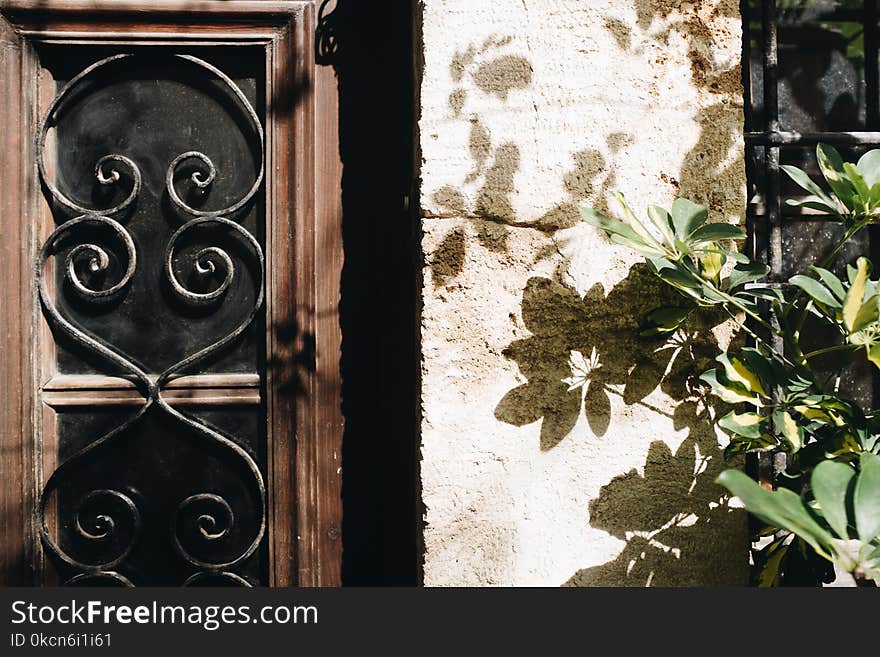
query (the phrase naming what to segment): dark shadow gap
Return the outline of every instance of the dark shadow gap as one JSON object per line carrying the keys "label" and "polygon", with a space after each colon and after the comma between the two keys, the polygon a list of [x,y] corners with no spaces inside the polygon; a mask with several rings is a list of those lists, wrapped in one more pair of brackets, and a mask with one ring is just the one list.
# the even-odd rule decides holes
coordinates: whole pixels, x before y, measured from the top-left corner
{"label": "dark shadow gap", "polygon": [[340,108],[340,152],[343,165],[342,189],[344,265],[341,290],[343,409],[346,425],[343,443],[343,555],[342,576],[344,585],[418,585],[417,466],[418,359],[417,354],[418,222],[405,201],[412,189],[414,136],[413,11],[410,0],[369,3],[356,0],[338,0],[323,7],[317,41],[319,61],[333,65],[338,75]]}

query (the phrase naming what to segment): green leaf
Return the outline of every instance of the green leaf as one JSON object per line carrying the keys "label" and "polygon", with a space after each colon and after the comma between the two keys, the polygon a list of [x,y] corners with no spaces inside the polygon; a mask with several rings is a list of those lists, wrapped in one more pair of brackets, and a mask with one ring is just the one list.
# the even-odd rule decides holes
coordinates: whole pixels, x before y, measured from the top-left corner
{"label": "green leaf", "polygon": [[863,541],[868,542],[880,536],[880,457],[868,452],[863,452],[860,456],[860,472],[855,485],[853,500],[855,520],[855,524],[859,538]]}
{"label": "green leaf", "polygon": [[860,200],[866,204],[870,195],[869,185],[865,181],[858,169],[852,163],[844,162],[843,167],[847,178],[855,190]]}
{"label": "green leaf", "polygon": [[708,212],[706,208],[696,204],[687,199],[679,198],[672,204],[672,219],[676,236],[682,240],[686,240],[693,232],[707,221],[708,217]]}
{"label": "green leaf", "polygon": [[832,199],[824,192],[821,187],[812,181],[804,171],[796,167],[789,165],[781,165],[781,169],[797,184],[804,189],[819,198],[824,205],[831,209],[832,213],[837,213],[836,205]]}
{"label": "green leaf", "polygon": [[762,434],[755,438],[749,438],[737,435],[731,437],[730,442],[723,452],[724,460],[730,461],[734,456],[756,450],[766,449],[777,446],[777,441],[768,434]]}
{"label": "green leaf", "polygon": [[642,239],[647,244],[662,251],[661,246],[651,234],[638,219],[628,205],[623,194],[616,191],[613,195],[619,203],[624,211],[624,215],[627,221],[626,222]]}
{"label": "green leaf", "polygon": [[688,308],[676,307],[667,307],[659,307],[649,312],[644,318],[640,335],[644,337],[648,337],[671,334],[686,320],[693,310],[693,307]]}
{"label": "green leaf", "polygon": [[854,332],[854,328],[857,316],[861,309],[865,291],[866,283],[869,272],[870,263],[864,256],[857,259],[857,270],[852,282],[852,284],[845,298],[842,312],[844,324],[850,333]]}
{"label": "green leaf", "polygon": [[762,434],[761,423],[766,419],[765,416],[755,413],[746,413],[738,414],[735,412],[730,412],[718,420],[717,425],[725,430],[740,436],[754,439],[758,439]]}
{"label": "green leaf", "polygon": [[651,247],[640,240],[636,240],[628,238],[618,233],[608,233],[608,234],[611,241],[626,247],[643,255],[646,257],[654,257],[665,254],[664,253]]}
{"label": "green leaf", "polygon": [[785,303],[785,298],[783,292],[778,288],[758,286],[760,287],[749,287],[749,289],[738,292],[735,296],[739,299],[761,299],[777,303]]}
{"label": "green leaf", "polygon": [[807,276],[801,275],[797,275],[789,279],[789,283],[798,287],[808,294],[814,300],[826,306],[837,309],[841,308],[841,302],[820,282]]}
{"label": "green leaf", "polygon": [[852,467],[840,462],[826,460],[816,465],[811,478],[811,482],[814,495],[820,506],[822,514],[837,536],[843,539],[848,539],[848,524],[847,501],[856,473]]}
{"label": "green leaf", "polygon": [[677,287],[681,287],[696,290],[700,288],[702,284],[701,280],[690,275],[689,271],[679,265],[673,265],[659,268],[656,273],[661,279]]}
{"label": "green leaf", "polygon": [[854,189],[847,178],[841,157],[838,151],[832,146],[819,143],[817,147],[817,160],[822,173],[834,193],[849,210],[853,210],[854,206],[851,199]]}
{"label": "green leaf", "polygon": [[840,279],[829,270],[819,267],[813,266],[812,268],[819,276],[822,281],[834,294],[841,302],[845,299],[846,292]]}
{"label": "green leaf", "polygon": [[880,342],[868,345],[866,345],[866,356],[868,360],[872,363],[878,368],[880,368]]}
{"label": "green leaf", "polygon": [[807,510],[799,496],[787,489],[781,489],[771,492],[765,489],[741,471],[727,469],[715,481],[726,488],[735,496],[742,500],[749,512],[768,523],[795,533],[814,548],[819,555],[831,561],[831,546],[834,539],[832,535],[816,522]]}
{"label": "green leaf", "polygon": [[871,187],[869,195],[869,203],[872,209],[876,207],[880,202],[880,183],[876,183]]}
{"label": "green leaf", "polygon": [[880,544],[865,557],[865,561],[868,562],[876,567],[880,566]]}
{"label": "green leaf", "polygon": [[867,185],[873,189],[874,186],[880,184],[880,150],[874,149],[865,153],[858,161],[856,167],[863,177]]}
{"label": "green leaf", "polygon": [[746,362],[749,370],[755,374],[764,383],[764,389],[769,389],[782,383],[774,370],[773,364],[768,358],[753,347],[741,349],[740,355]]}
{"label": "green leaf", "polygon": [[666,242],[672,246],[674,243],[674,234],[672,226],[672,219],[668,211],[658,206],[653,205],[648,207],[647,213],[652,222],[658,229]]}
{"label": "green leaf", "polygon": [[769,272],[769,267],[759,262],[750,262],[746,263],[738,263],[731,272],[728,278],[728,289],[734,289],[744,284],[756,281],[766,276]]}
{"label": "green leaf", "polygon": [[854,280],[857,274],[857,268],[847,263],[846,269],[847,273],[847,280],[851,286]]}
{"label": "green leaf", "polygon": [[793,207],[804,207],[816,210],[825,214],[838,215],[838,209],[823,202],[809,199],[805,200],[787,199],[786,204]]}
{"label": "green leaf", "polygon": [[610,218],[590,208],[580,207],[582,218],[585,222],[598,228],[608,234],[611,239],[632,249],[653,256],[659,256],[666,255],[664,251],[658,247],[647,243],[630,225],[615,219]]}
{"label": "green leaf", "polygon": [[746,238],[746,233],[739,227],[731,224],[723,223],[713,223],[704,225],[693,232],[688,240],[692,244],[696,244],[708,242],[713,242],[726,239],[732,239],[737,240]]}

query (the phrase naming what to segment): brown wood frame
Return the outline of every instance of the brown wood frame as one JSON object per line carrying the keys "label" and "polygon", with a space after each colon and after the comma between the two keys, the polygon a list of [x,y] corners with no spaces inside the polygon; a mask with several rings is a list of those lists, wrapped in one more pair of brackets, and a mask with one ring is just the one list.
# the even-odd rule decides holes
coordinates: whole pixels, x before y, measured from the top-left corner
{"label": "brown wood frame", "polygon": [[[54,370],[50,336],[39,306],[33,276],[33,259],[52,222],[35,166],[35,136],[40,117],[55,92],[42,73],[35,46],[41,43],[75,45],[116,44],[263,46],[266,52],[266,299],[266,353],[269,364],[263,385],[252,376],[221,375],[181,378],[169,386],[167,398],[181,404],[260,403],[264,393],[267,412],[270,585],[335,586],[341,581],[341,448],[342,426],[339,362],[341,343],[338,318],[339,284],[342,264],[340,173],[336,82],[332,69],[316,64],[314,55],[315,1],[0,0],[0,89],[6,108],[0,139],[0,253],[5,269],[0,295],[0,331],[3,337],[0,365],[0,585],[29,585],[43,583],[41,550],[35,524],[35,503],[50,468],[52,431],[55,407],[138,401],[128,381],[106,377],[58,375]],[[290,391],[295,378],[299,392]]]}

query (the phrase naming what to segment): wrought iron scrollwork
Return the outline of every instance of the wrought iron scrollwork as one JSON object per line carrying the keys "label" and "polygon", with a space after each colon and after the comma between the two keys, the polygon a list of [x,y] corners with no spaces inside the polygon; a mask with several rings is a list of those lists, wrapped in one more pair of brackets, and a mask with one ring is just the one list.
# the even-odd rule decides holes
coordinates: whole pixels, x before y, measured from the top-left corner
{"label": "wrought iron scrollwork", "polygon": [[[220,246],[206,246],[195,253],[190,264],[196,279],[222,274],[222,280],[207,292],[190,289],[176,274],[181,239],[204,226],[237,237],[254,259],[256,293],[245,317],[219,340],[183,358],[154,377],[119,350],[66,317],[53,298],[46,276],[46,264],[67,245],[63,274],[66,281],[83,301],[98,304],[123,296],[137,272],[139,251],[119,216],[133,207],[143,184],[138,164],[122,154],[107,154],[97,161],[94,172],[99,185],[116,185],[128,177],[131,187],[125,199],[106,209],[87,208],[63,193],[45,172],[44,152],[48,135],[67,99],[84,80],[107,66],[140,54],[121,54],[101,59],[72,78],[51,102],[37,136],[38,171],[45,188],[60,209],[75,216],[63,222],[47,239],[36,258],[35,273],[44,314],[56,330],[133,382],[144,400],[129,419],[84,446],[59,464],[44,485],[38,509],[41,538],[45,549],[75,574],[65,582],[71,585],[107,584],[133,586],[132,581],[120,571],[145,530],[149,532],[136,501],[127,491],[101,488],[85,492],[75,504],[65,504],[65,518],[50,518],[49,505],[62,483],[104,447],[116,443],[152,409],[174,419],[212,447],[235,461],[248,481],[260,508],[250,509],[256,525],[247,537],[233,531],[237,521],[232,505],[216,490],[197,491],[180,500],[169,520],[174,551],[196,571],[183,584],[187,586],[214,583],[250,586],[246,579],[230,571],[255,553],[266,531],[266,491],[260,468],[248,451],[217,430],[172,406],[163,395],[165,386],[175,378],[198,369],[252,326],[264,302],[264,255],[258,240],[235,219],[248,206],[262,185],[264,173],[264,134],[258,115],[240,88],[226,74],[207,62],[185,53],[172,56],[220,79],[247,116],[259,144],[259,166],[255,181],[239,200],[219,210],[199,210],[183,200],[175,188],[175,179],[185,161],[193,161],[199,166],[189,177],[198,190],[209,190],[216,177],[216,167],[206,154],[191,149],[175,157],[168,167],[164,186],[172,204],[186,219],[167,242],[162,270],[174,294],[185,303],[200,307],[221,303],[237,273],[232,256]],[[116,279],[93,285],[93,277],[110,274],[111,252],[124,266]],[[93,239],[69,246],[86,227],[109,238],[104,245]],[[223,549],[220,559],[207,548],[235,540],[241,543]]]}

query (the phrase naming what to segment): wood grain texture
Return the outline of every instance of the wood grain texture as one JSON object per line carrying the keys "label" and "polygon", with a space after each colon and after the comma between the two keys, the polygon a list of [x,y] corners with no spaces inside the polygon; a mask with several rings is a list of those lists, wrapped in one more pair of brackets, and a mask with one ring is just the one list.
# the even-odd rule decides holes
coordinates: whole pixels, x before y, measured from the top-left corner
{"label": "wood grain texture", "polygon": [[[258,405],[262,401],[260,376],[255,374],[211,374],[180,377],[171,381],[164,386],[163,398],[172,405],[200,406],[211,405]],[[42,388],[42,401],[52,407],[142,405],[144,398],[132,382],[123,378],[95,375],[61,375],[51,378]]]}
{"label": "wood grain texture", "polygon": [[[339,460],[342,429],[340,401],[338,298],[341,254],[338,144],[336,133],[336,91],[332,70],[319,70],[314,61],[315,2],[154,2],[59,0],[0,0],[0,14],[7,19],[0,33],[0,79],[14,129],[0,132],[0,156],[14,174],[3,176],[0,250],[8,262],[22,264],[0,295],[10,313],[0,321],[4,339],[0,373],[22,385],[2,389],[0,420],[3,441],[0,558],[2,583],[33,583],[36,547],[32,524],[35,492],[54,466],[53,405],[135,403],[139,395],[124,378],[58,376],[46,356],[52,351],[51,339],[35,304],[31,263],[38,238],[51,224],[33,164],[32,141],[40,108],[51,100],[52,81],[39,71],[31,43],[64,43],[73,48],[82,43],[161,43],[166,46],[264,44],[267,52],[266,181],[267,330],[266,343],[267,369],[263,383],[230,375],[183,377],[167,385],[166,397],[182,403],[264,403],[267,411],[270,580],[271,585],[339,585],[341,556],[341,496]],[[28,70],[21,52],[30,52],[33,70]],[[39,381],[44,384],[41,404],[35,404]],[[27,217],[41,217],[33,228],[27,227]],[[33,448],[42,439],[49,439],[40,453]],[[36,341],[35,328],[46,340]]]}
{"label": "wood grain texture", "polygon": [[[297,547],[298,581],[307,586],[332,586],[341,583],[341,470],[340,465],[342,426],[341,410],[340,345],[338,310],[341,254],[340,167],[337,143],[337,115],[334,78],[331,70],[316,67],[313,48],[294,48],[294,80],[298,81],[298,109],[294,112],[295,134],[302,135],[295,151],[294,184],[299,204],[293,208],[295,243],[294,263],[296,318],[304,349],[313,353],[302,373],[302,393],[297,399],[296,415]],[[304,15],[305,21],[295,24],[295,41],[309,41],[315,30],[315,14],[311,7]]]}
{"label": "wood grain texture", "polygon": [[284,27],[305,2],[261,0],[53,0],[46,1],[31,0],[0,0],[0,10],[12,18],[12,23],[25,28],[31,25],[45,26],[85,22],[96,17],[118,23],[127,22],[140,29],[143,25],[158,22],[184,23],[190,21],[231,23],[235,26],[266,25]]}
{"label": "wood grain texture", "polygon": [[267,218],[266,255],[268,266],[266,283],[267,287],[266,353],[275,355],[266,370],[267,432],[269,439],[270,479],[268,487],[269,523],[270,580],[273,586],[290,586],[297,583],[295,538],[296,484],[294,477],[294,391],[298,391],[294,366],[296,353],[293,341],[296,335],[292,271],[294,252],[294,235],[289,225],[294,191],[291,170],[294,139],[291,112],[279,111],[282,104],[289,104],[291,65],[290,29],[273,42],[268,52],[267,91],[269,120],[267,124],[267,176],[276,192],[267,199]]}
{"label": "wood grain texture", "polygon": [[31,530],[29,521],[31,505],[28,484],[33,478],[29,471],[29,455],[32,451],[30,425],[32,402],[26,382],[29,376],[30,345],[27,280],[32,269],[21,246],[27,242],[25,187],[22,162],[27,124],[26,99],[23,95],[22,72],[22,55],[23,45],[7,22],[0,18],[0,92],[5,102],[4,128],[0,133],[0,160],[4,173],[0,178],[0,257],[4,263],[4,283],[0,288],[0,304],[6,311],[0,315],[0,332],[4,344],[0,352],[0,368],[5,384],[0,387],[0,516],[0,579],[4,585],[23,585],[31,583],[33,575]]}
{"label": "wood grain texture", "polygon": [[341,186],[341,166],[337,145],[339,137],[338,92],[334,70],[328,66],[317,66],[315,70],[315,217],[315,283],[316,365],[314,459],[316,486],[316,525],[318,533],[319,571],[318,585],[336,585],[341,582],[342,532],[342,437],[344,429],[342,410],[340,365],[341,355],[341,336],[339,319],[340,285],[343,264]]}

